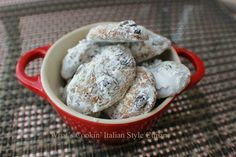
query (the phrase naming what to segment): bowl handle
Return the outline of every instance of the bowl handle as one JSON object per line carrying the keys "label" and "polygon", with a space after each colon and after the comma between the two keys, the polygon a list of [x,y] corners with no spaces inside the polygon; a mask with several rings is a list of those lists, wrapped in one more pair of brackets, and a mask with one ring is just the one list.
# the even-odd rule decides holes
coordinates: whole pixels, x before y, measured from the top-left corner
{"label": "bowl handle", "polygon": [[25,69],[28,63],[33,60],[37,58],[44,58],[48,50],[51,45],[47,45],[42,47],[37,48],[25,53],[20,57],[16,66],[16,76],[20,83],[27,88],[31,90],[35,93],[46,99],[47,99],[47,96],[43,89],[42,85],[41,80],[40,74],[34,76],[30,76],[25,73]]}
{"label": "bowl handle", "polygon": [[195,68],[195,72],[192,74],[191,75],[190,82],[187,87],[182,91],[184,91],[189,89],[195,85],[203,78],[205,71],[205,69],[203,61],[193,52],[184,48],[182,48],[174,46],[175,49],[178,55],[183,57],[187,59],[193,64]]}

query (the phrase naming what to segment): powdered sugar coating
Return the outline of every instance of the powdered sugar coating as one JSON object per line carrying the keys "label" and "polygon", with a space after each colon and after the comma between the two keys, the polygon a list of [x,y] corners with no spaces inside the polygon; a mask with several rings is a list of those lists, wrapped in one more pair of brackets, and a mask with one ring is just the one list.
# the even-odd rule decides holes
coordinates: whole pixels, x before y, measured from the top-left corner
{"label": "powdered sugar coating", "polygon": [[142,67],[137,67],[137,72],[135,80],[130,88],[125,95],[123,99],[122,99],[116,104],[105,110],[105,113],[112,119],[120,119],[127,118],[135,116],[149,112],[154,106],[156,101],[157,96],[157,92],[155,86],[155,81],[153,76],[151,72],[149,72],[146,68]]}
{"label": "powdered sugar coating", "polygon": [[163,98],[171,96],[173,96],[178,93],[180,92],[186,87],[190,80],[190,72],[188,68],[184,65],[183,64],[172,61],[165,61],[163,62],[162,62],[155,67],[149,67],[149,69],[153,74],[155,78],[156,82],[156,87],[158,94],[158,98]]}
{"label": "powdered sugar coating", "polygon": [[69,84],[67,90],[67,105],[71,107],[77,111],[84,114],[89,114],[97,112],[109,107],[121,99],[129,87],[132,83],[136,74],[136,64],[134,59],[130,52],[130,50],[121,45],[115,45],[111,46],[106,46],[102,48],[101,53],[94,57],[91,62],[80,65],[76,73]]}
{"label": "powdered sugar coating", "polygon": [[148,36],[144,30],[142,26],[137,25],[134,21],[130,20],[126,20],[119,23],[112,23],[102,24],[95,27],[91,29],[87,35],[87,39],[90,40],[98,42],[128,42],[143,41],[148,39]]}
{"label": "powdered sugar coating", "polygon": [[132,53],[135,58],[137,63],[139,63],[152,58],[158,55],[159,55],[167,49],[171,47],[171,41],[168,39],[160,35],[152,33],[152,32],[145,30],[148,32],[149,38],[148,40],[141,42],[135,42],[130,44],[130,48]]}
{"label": "powdered sugar coating", "polygon": [[80,65],[87,62],[91,61],[91,60],[94,56],[100,52],[99,46],[93,42],[84,39],[79,42],[79,44],[74,47],[70,49],[68,49],[68,52],[66,56],[64,57],[61,70],[61,75],[64,79],[68,79],[72,77],[76,71],[79,66]]}

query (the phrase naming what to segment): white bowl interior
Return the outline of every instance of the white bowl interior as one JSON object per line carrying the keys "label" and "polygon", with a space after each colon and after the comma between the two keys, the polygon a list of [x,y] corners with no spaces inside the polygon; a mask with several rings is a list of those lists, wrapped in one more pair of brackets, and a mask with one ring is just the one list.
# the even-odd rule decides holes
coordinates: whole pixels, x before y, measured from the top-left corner
{"label": "white bowl interior", "polygon": [[[45,91],[50,98],[58,107],[67,112],[77,117],[85,119],[91,121],[100,123],[115,124],[127,123],[139,120],[152,115],[158,112],[170,102],[173,97],[166,98],[163,102],[151,111],[151,112],[134,117],[118,120],[104,119],[91,117],[83,114],[79,113],[68,106],[62,101],[60,93],[60,87],[64,86],[64,81],[61,76],[60,73],[62,61],[67,52],[68,49],[74,47],[80,40],[84,39],[89,30],[93,27],[102,23],[97,23],[82,27],[71,32],[67,34],[54,43],[48,51],[47,55],[44,59],[41,70],[41,78],[43,87]],[[181,62],[175,50],[171,48],[172,49],[159,56],[163,60],[172,60],[177,62]]]}

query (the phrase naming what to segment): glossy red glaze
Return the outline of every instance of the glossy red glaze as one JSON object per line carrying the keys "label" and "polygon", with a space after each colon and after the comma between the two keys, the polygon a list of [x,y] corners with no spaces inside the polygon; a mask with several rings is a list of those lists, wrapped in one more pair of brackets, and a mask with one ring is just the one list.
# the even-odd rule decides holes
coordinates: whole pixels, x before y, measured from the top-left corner
{"label": "glossy red glaze", "polygon": [[204,75],[205,73],[205,68],[202,60],[193,52],[184,48],[180,48],[175,46],[174,47],[178,55],[184,57],[190,61],[194,66],[196,70],[195,71],[191,76],[190,81],[190,82],[186,88],[184,90],[190,89],[192,87],[198,83]]}
{"label": "glossy red glaze", "polygon": [[44,98],[48,97],[47,96],[43,89],[41,81],[40,75],[33,76],[29,76],[25,73],[25,69],[28,63],[33,60],[37,58],[44,58],[45,54],[46,56],[47,51],[50,47],[50,45],[45,45],[47,46],[40,47],[25,53],[25,54],[20,57],[16,66],[16,76],[19,81],[27,88],[31,90],[35,93],[39,95]]}
{"label": "glossy red glaze", "polygon": [[[28,63],[34,59],[40,57],[44,57],[48,50],[50,46],[48,44],[47,46],[41,47],[33,50],[26,53],[20,58],[16,67],[16,75],[19,81],[27,88],[46,99],[55,109],[63,120],[67,124],[74,130],[82,136],[85,136],[86,138],[93,139],[100,142],[111,143],[121,143],[128,140],[133,140],[133,136],[132,138],[131,135],[136,135],[140,134],[140,136],[145,135],[141,133],[143,133],[152,127],[156,122],[160,116],[173,100],[174,98],[162,109],[156,113],[148,117],[138,120],[127,123],[115,124],[111,124],[91,121],[83,118],[77,117],[73,115],[68,112],[63,110],[48,97],[42,86],[41,81],[40,75],[34,76],[33,77],[29,76],[25,73],[25,68]],[[174,47],[177,52],[179,56],[182,56],[188,59],[194,66],[196,70],[191,76],[191,80],[189,84],[185,89],[186,90],[190,88],[194,85],[201,80],[204,74],[204,65],[200,58],[195,54],[193,52],[183,48]],[[122,136],[122,138],[108,138],[108,135]]]}

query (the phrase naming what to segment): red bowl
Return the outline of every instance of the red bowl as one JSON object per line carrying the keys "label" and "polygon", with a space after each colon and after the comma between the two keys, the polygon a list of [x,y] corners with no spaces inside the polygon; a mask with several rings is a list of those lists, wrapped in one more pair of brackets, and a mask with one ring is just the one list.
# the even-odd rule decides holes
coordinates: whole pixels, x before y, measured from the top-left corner
{"label": "red bowl", "polygon": [[[177,95],[165,99],[165,100],[149,113],[125,119],[115,120],[96,118],[81,114],[68,107],[61,99],[59,89],[62,85],[63,81],[60,75],[61,62],[66,53],[68,48],[75,46],[78,41],[84,38],[90,29],[99,24],[92,24],[78,29],[66,35],[61,38],[51,46],[49,45],[38,48],[25,53],[19,59],[16,68],[16,75],[19,82],[32,91],[42,97],[52,105],[62,119],[67,124],[81,136],[89,139],[93,139],[100,142],[111,143],[120,143],[125,141],[134,139],[135,136],[144,137],[144,133],[155,124],[163,112],[170,104]],[[193,52],[183,48],[174,47],[169,51],[160,56],[164,60],[173,60],[180,63],[179,55],[187,59],[195,66],[195,72],[191,76],[190,83],[181,93],[198,83],[202,78],[204,74],[204,65],[201,59],[195,54]],[[28,76],[25,72],[26,67],[29,62],[39,57],[44,58],[40,74],[36,76]]]}

